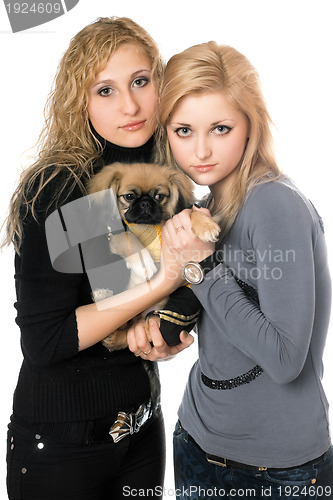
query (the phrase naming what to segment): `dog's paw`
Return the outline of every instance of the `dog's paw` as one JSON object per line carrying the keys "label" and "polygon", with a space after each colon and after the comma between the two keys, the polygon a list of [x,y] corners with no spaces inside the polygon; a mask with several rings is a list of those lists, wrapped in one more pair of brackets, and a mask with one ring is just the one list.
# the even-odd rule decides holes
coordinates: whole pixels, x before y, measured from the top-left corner
{"label": "dog's paw", "polygon": [[211,219],[209,217],[205,230],[198,235],[198,236],[202,241],[207,242],[214,242],[214,243],[218,241],[219,235],[221,230],[218,224]]}
{"label": "dog's paw", "polygon": [[137,253],[126,258],[126,264],[127,268],[131,271],[131,279],[136,281],[140,283],[151,279],[157,270],[156,266],[148,250],[144,248],[143,250]]}
{"label": "dog's paw", "polygon": [[121,255],[125,257],[128,255],[128,249],[126,243],[126,236],[124,233],[120,233],[115,235],[110,235],[109,244],[110,249],[111,253]]}
{"label": "dog's paw", "polygon": [[97,302],[109,297],[113,296],[113,291],[108,289],[95,289],[97,290],[93,290],[92,295],[94,302]]}
{"label": "dog's paw", "polygon": [[127,338],[127,330],[123,329],[119,329],[114,332],[110,335],[104,339],[102,341],[103,346],[107,348],[110,352],[117,350],[120,350],[125,348],[128,347]]}
{"label": "dog's paw", "polygon": [[198,212],[193,212],[191,216],[192,226],[193,231],[199,239],[205,242],[217,242],[221,230],[219,225],[215,222],[213,218],[210,217],[205,214]]}
{"label": "dog's paw", "polygon": [[114,349],[115,351],[115,344],[113,340],[112,339],[112,335],[110,335],[110,336],[101,341],[104,347],[106,347],[111,353]]}
{"label": "dog's paw", "polygon": [[138,252],[144,248],[143,246],[135,235],[129,231],[113,235],[111,235],[109,241],[109,245],[111,253],[119,255],[126,258],[137,252]]}

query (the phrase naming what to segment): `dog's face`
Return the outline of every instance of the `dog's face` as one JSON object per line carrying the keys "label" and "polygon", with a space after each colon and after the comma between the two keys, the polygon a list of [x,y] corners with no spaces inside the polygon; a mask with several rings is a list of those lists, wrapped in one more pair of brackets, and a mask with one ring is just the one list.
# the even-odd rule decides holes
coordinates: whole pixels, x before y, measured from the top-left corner
{"label": "dog's face", "polygon": [[176,213],[189,206],[193,201],[193,183],[186,175],[172,167],[153,164],[127,164],[115,163],[103,168],[101,172],[92,178],[88,187],[89,193],[105,190],[111,188],[117,198],[118,207],[121,217],[130,223],[143,224],[158,224],[171,217]]}

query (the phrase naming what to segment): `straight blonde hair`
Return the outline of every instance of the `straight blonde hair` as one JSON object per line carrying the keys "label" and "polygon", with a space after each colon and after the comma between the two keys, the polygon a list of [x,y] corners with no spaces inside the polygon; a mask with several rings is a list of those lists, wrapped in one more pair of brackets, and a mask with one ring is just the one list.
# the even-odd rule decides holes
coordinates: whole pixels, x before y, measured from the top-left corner
{"label": "straight blonde hair", "polygon": [[236,176],[231,188],[230,195],[226,204],[221,201],[215,212],[222,227],[222,236],[226,235],[234,222],[247,194],[257,183],[280,179],[282,174],[276,163],[270,126],[272,122],[265,103],[258,74],[247,58],[233,48],[212,41],[191,47],[180,53],[173,56],[167,64],[159,102],[159,119],[161,126],[158,156],[160,163],[164,157],[169,162],[176,165],[167,138],[166,127],[180,102],[187,96],[203,93],[214,92],[222,92],[229,104],[246,116],[250,125],[250,137]]}
{"label": "straight blonde hair", "polygon": [[103,70],[112,54],[124,43],[134,43],[143,50],[151,62],[153,83],[158,93],[160,87],[164,66],[156,43],[144,29],[129,18],[109,17],[111,18],[100,18],[84,28],[74,36],[60,62],[52,89],[49,95],[44,111],[45,123],[37,143],[37,160],[22,173],[18,186],[12,197],[6,222],[6,232],[2,246],[12,243],[19,254],[23,232],[23,221],[30,210],[36,220],[36,202],[46,185],[61,172],[67,171],[66,180],[50,202],[50,206],[65,194],[69,195],[77,184],[85,194],[84,174],[88,177],[93,173],[93,165],[102,153],[102,146],[92,133],[87,109],[88,105],[88,91],[99,72]]}

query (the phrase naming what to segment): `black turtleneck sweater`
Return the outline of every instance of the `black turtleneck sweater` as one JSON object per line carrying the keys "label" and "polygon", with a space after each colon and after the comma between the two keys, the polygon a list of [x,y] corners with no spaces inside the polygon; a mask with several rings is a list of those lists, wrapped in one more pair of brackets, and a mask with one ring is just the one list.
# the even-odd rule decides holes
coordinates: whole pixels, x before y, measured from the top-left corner
{"label": "black turtleneck sweater", "polygon": [[[24,357],[14,397],[13,418],[24,423],[35,424],[47,434],[60,440],[74,442],[79,438],[75,436],[81,425],[72,426],[73,421],[85,425],[86,421],[107,417],[112,423],[118,412],[136,408],[150,398],[149,381],[141,359],[136,357],[127,349],[110,353],[100,342],[84,351],[79,351],[78,334],[75,311],[78,307],[92,302],[90,285],[86,274],[68,274],[55,271],[51,264],[45,234],[45,221],[50,212],[49,206],[50,196],[59,190],[64,180],[65,173],[55,177],[44,190],[38,202],[38,223],[29,213],[24,222],[24,232],[20,255],[15,255],[15,266],[17,323],[20,327],[22,351]],[[102,165],[117,161],[126,162],[144,162],[151,161],[153,142],[151,138],[146,144],[138,148],[122,148],[103,140]],[[81,197],[82,193],[78,185],[64,201],[59,200],[59,206]]]}

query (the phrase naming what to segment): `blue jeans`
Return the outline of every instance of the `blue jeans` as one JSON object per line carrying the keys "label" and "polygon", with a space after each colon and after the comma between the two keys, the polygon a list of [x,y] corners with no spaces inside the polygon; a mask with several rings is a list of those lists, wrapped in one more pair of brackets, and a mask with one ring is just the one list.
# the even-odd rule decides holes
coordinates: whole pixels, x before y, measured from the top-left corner
{"label": "blue jeans", "polygon": [[174,433],[174,461],[176,496],[178,500],[193,499],[221,500],[221,498],[247,499],[252,498],[266,498],[272,500],[289,500],[294,499],[305,500],[328,499],[333,498],[333,446],[319,460],[297,467],[284,470],[268,469],[261,472],[258,467],[245,469],[232,466],[224,467],[209,463],[206,458],[206,454],[193,440],[178,421]]}

